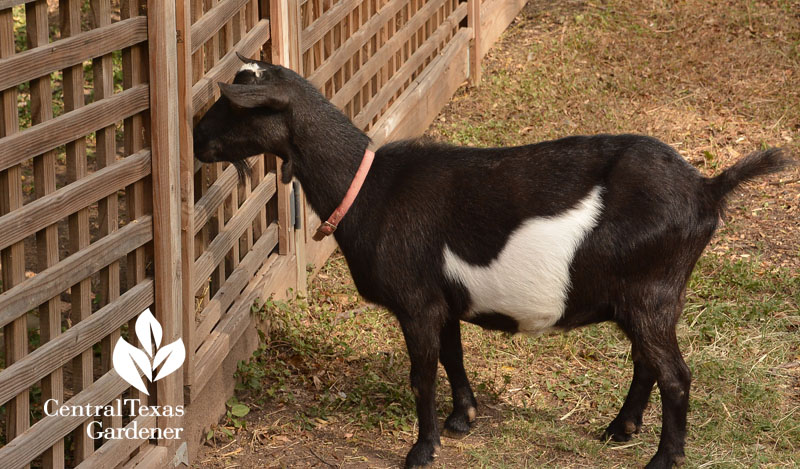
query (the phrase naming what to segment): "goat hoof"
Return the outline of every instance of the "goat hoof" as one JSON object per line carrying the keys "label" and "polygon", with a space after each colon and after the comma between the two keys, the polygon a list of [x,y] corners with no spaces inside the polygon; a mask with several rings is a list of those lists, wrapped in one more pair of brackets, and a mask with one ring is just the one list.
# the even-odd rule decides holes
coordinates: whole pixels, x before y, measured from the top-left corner
{"label": "goat hoof", "polygon": [[602,435],[601,440],[606,441],[610,439],[617,442],[624,442],[629,441],[634,433],[639,433],[641,427],[641,423],[636,423],[630,420],[623,420],[615,419],[608,427]]}
{"label": "goat hoof", "polygon": [[651,460],[645,467],[645,469],[671,469],[675,466],[682,466],[685,460],[684,454],[680,453],[671,453],[659,450]]}
{"label": "goat hoof", "polygon": [[411,469],[424,468],[432,463],[437,452],[440,448],[440,444],[427,441],[418,441],[411,449],[406,458],[405,465],[405,469]]}
{"label": "goat hoof", "polygon": [[471,429],[470,419],[468,414],[464,412],[454,412],[445,420],[443,431],[444,435],[451,438],[460,438],[468,434]]}

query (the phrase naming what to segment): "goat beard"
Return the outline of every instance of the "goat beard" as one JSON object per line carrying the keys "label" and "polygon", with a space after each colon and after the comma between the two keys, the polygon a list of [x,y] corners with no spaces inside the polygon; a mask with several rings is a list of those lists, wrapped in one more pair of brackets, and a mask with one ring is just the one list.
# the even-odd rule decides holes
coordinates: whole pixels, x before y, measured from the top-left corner
{"label": "goat beard", "polygon": [[285,158],[281,166],[281,182],[284,184],[288,184],[292,181],[293,177],[293,167],[292,160],[288,158]]}
{"label": "goat beard", "polygon": [[[243,184],[246,180],[247,176],[249,175],[250,169],[247,159],[243,159],[239,160],[233,161],[231,163],[235,168],[238,174],[239,182]],[[293,167],[291,159],[285,159],[281,165],[281,182],[284,184],[289,184],[293,178]]]}
{"label": "goat beard", "polygon": [[232,162],[232,164],[235,168],[237,172],[240,183],[245,183],[250,168],[246,158],[241,160],[237,160]]}

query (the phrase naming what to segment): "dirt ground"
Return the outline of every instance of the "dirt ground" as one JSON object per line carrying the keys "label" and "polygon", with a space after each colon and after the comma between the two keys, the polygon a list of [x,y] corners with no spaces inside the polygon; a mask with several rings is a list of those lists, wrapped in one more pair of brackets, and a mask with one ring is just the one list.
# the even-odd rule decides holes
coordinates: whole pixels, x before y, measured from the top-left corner
{"label": "dirt ground", "polygon": [[[490,146],[523,144],[573,134],[630,132],[653,135],[672,145],[704,174],[712,176],[749,152],[768,146],[781,146],[796,157],[800,148],[800,4],[787,1],[533,1],[527,6],[485,59],[483,82],[479,88],[462,88],[437,118],[428,136],[460,144]],[[337,254],[313,282],[309,298],[296,305],[266,305],[265,345],[238,372],[242,383],[227,417],[211,429],[193,467],[212,468],[399,468],[416,435],[413,399],[407,385],[407,360],[401,335],[388,314],[360,300],[342,258]],[[799,467],[800,455],[800,348],[798,344],[800,289],[800,167],[741,187],[731,198],[726,223],[716,235],[691,285],[685,321],[679,328],[682,345],[695,376],[687,458],[688,467]],[[620,405],[630,378],[629,347],[613,329],[591,328],[581,334],[531,340],[465,329],[467,367],[481,406],[476,428],[463,439],[445,439],[434,467],[641,467],[657,448],[660,412],[657,395],[645,416],[647,430],[626,445],[600,443],[597,438]],[[438,400],[441,419],[449,412],[449,390],[441,373]],[[753,307],[775,300],[770,313],[758,316]]]}

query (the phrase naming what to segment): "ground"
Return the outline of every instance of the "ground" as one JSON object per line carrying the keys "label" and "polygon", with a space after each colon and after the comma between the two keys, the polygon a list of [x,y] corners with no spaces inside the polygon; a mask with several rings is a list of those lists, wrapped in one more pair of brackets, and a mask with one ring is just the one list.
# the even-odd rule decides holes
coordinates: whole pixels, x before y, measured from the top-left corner
{"label": "ground", "polygon": [[[781,146],[797,157],[800,142],[800,5],[790,1],[608,1],[603,2],[531,1],[486,58],[482,86],[462,88],[436,120],[428,135],[445,141],[480,146],[512,145],[576,134],[633,132],[653,135],[670,144],[703,173],[712,176],[749,152],[767,146]],[[413,399],[407,380],[409,364],[401,334],[389,313],[360,300],[341,256],[336,253],[311,284],[309,296],[289,304],[267,301],[257,312],[265,321],[263,346],[239,366],[237,394],[229,403],[229,415],[210,430],[194,467],[399,468],[416,435]],[[797,467],[800,463],[800,211],[799,168],[741,187],[731,198],[727,219],[702,258],[689,284],[685,314],[678,327],[680,344],[694,376],[686,453],[688,467]],[[644,416],[643,432],[627,443],[606,443],[597,438],[622,405],[632,373],[628,341],[611,325],[593,326],[569,333],[536,337],[499,335],[464,324],[465,362],[480,404],[476,427],[463,439],[445,438],[434,468],[641,467],[656,451],[660,429],[660,400],[656,391]],[[450,411],[449,388],[440,369],[438,395],[440,419]]]}

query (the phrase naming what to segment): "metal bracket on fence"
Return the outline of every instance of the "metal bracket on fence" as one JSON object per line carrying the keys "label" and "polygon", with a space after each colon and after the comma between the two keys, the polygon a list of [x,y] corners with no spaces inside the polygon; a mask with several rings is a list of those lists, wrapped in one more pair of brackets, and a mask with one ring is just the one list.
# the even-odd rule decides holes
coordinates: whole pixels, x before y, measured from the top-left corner
{"label": "metal bracket on fence", "polygon": [[302,223],[302,206],[300,194],[300,187],[299,182],[295,180],[292,183],[292,188],[289,199],[290,205],[290,225],[296,230],[300,230]]}
{"label": "metal bracket on fence", "polygon": [[171,467],[175,468],[181,465],[189,466],[188,455],[187,443],[183,442],[178,448],[171,462]]}

